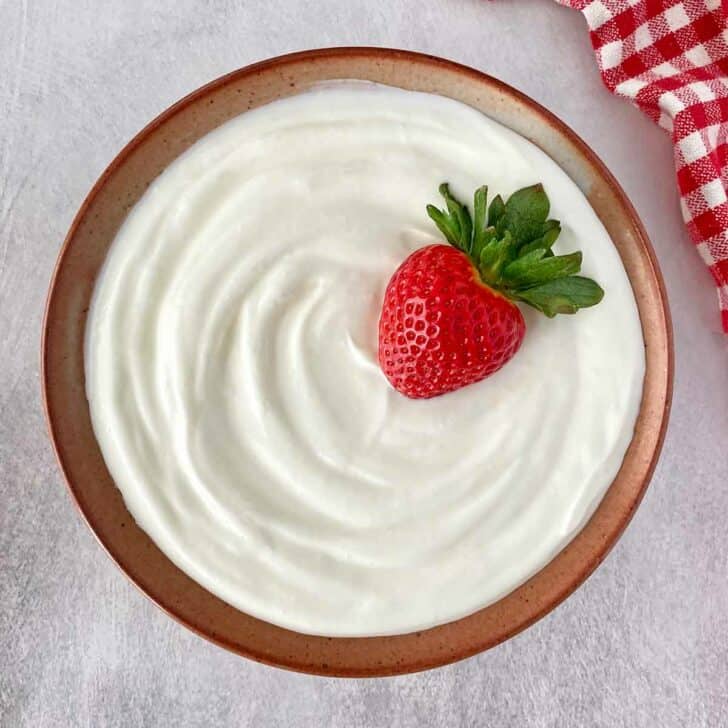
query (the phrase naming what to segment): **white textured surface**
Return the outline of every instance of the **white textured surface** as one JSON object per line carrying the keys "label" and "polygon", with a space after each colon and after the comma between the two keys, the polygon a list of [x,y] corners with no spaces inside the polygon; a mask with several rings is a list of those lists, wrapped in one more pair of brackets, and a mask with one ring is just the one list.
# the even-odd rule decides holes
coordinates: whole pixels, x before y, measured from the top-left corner
{"label": "white textured surface", "polygon": [[[242,115],[200,140],[161,175],[128,216],[107,257],[88,316],[86,347],[86,389],[93,426],[102,454],[132,516],[173,563],[213,593],[244,612],[292,630],[328,636],[393,635],[425,629],[464,617],[510,593],[558,554],[588,520],[617,473],[633,435],[643,389],[644,345],[636,303],[616,249],[582,192],[555,162],[526,140],[474,110],[450,99],[360,83],[305,92]],[[584,248],[584,274],[595,275],[609,295],[591,310],[549,321],[535,310],[524,310],[528,334],[516,357],[497,376],[423,403],[402,396],[388,383],[377,361],[377,333],[382,297],[392,275],[407,254],[439,239],[423,208],[446,178],[455,194],[472,194],[486,174],[491,188],[509,193],[539,179],[552,201],[550,215],[566,223],[555,252]],[[543,371],[556,371],[566,386],[543,386]]]}
{"label": "white textured surface", "polygon": [[[728,340],[720,334],[712,284],[681,225],[668,138],[635,110],[608,95],[599,82],[583,21],[577,14],[545,2],[342,0],[204,3],[190,1],[0,0],[0,341],[0,726],[448,726],[723,726],[728,724],[728,535]],[[47,283],[62,238],[87,189],[123,143],[160,110],[205,81],[257,59],[295,49],[336,44],[395,45],[447,56],[488,71],[523,90],[556,112],[596,149],[630,194],[653,239],[666,278],[675,322],[677,369],[672,422],[653,484],[627,533],[598,572],[556,612],[504,646],[459,664],[428,673],[385,680],[339,681],[296,675],[247,662],[208,644],[174,623],[141,596],[109,561],[80,520],[63,487],[46,438],[39,397],[38,352],[41,312]]]}

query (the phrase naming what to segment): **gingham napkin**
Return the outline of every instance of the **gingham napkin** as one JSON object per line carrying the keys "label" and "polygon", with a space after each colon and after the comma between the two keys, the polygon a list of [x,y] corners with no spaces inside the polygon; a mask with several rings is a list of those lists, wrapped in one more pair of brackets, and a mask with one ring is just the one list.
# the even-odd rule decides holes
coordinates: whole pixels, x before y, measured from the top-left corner
{"label": "gingham napkin", "polygon": [[581,11],[586,18],[604,84],[615,94],[627,98],[672,135],[682,213],[691,237],[716,281],[723,328],[728,334],[728,98],[728,0],[722,9],[719,0],[556,0],[562,4]]}

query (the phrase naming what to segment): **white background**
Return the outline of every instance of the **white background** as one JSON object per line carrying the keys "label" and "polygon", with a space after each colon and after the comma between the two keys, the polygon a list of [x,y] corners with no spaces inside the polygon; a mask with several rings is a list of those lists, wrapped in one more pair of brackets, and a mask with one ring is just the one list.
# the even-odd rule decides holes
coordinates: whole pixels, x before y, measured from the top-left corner
{"label": "white background", "polygon": [[[620,726],[727,726],[728,722],[728,338],[721,334],[712,282],[681,225],[669,137],[625,102],[611,97],[601,85],[581,15],[543,0],[334,0],[184,1],[0,0],[0,727],[53,726]],[[181,96],[219,75],[268,56],[305,48],[349,44],[394,46],[442,55],[487,71],[529,94],[570,124],[597,152],[620,180],[648,228],[665,275],[674,318],[677,362],[672,422],[653,483],[629,530],[601,568],[575,595],[539,624],[501,647],[462,663],[423,674],[383,680],[336,680],[297,675],[253,664],[204,642],[166,617],[133,588],[107,558],[80,519],[64,489],[46,437],[39,396],[38,355],[42,307],[51,270],[66,229],[91,184],[123,144],[149,120]]]}

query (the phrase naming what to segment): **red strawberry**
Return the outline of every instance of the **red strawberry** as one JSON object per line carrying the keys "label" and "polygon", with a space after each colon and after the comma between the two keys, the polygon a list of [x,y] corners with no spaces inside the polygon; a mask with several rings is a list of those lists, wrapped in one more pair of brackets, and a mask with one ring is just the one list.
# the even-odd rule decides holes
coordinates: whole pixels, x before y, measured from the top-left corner
{"label": "red strawberry", "polygon": [[436,244],[418,250],[409,256],[396,271],[387,288],[379,325],[379,358],[381,367],[393,387],[409,397],[419,398],[435,396],[477,381],[495,372],[517,352],[525,333],[525,322],[517,306],[498,292],[483,284],[476,269],[465,255],[451,246]]}
{"label": "red strawberry", "polygon": [[527,303],[551,317],[558,313],[573,313],[580,308],[597,304],[604,292],[594,281],[574,275],[580,270],[581,252],[556,257],[550,250],[560,231],[559,221],[547,220],[550,202],[540,185],[519,190],[504,203],[498,195],[486,211],[487,187],[475,192],[474,216],[450,194],[446,183],[439,188],[447,203],[447,213],[428,205],[428,212],[451,245],[434,244],[415,251],[400,265],[387,286],[379,326],[379,362],[385,375],[395,389],[411,398],[428,398],[449,392],[493,374],[511,359],[521,346],[526,330],[524,319],[515,301]]}

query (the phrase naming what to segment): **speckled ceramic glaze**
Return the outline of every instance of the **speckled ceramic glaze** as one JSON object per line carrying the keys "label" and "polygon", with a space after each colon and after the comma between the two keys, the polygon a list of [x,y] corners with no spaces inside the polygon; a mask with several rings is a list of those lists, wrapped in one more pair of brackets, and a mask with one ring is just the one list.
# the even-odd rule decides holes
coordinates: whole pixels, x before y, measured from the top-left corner
{"label": "speckled ceramic glaze", "polygon": [[[58,261],[48,298],[42,352],[44,394],[51,436],[71,493],[95,535],[128,577],[162,609],[197,633],[237,653],[265,663],[312,673],[345,676],[389,675],[435,667],[483,651],[524,629],[556,606],[594,570],[622,532],[642,498],[657,459],[667,423],[672,379],[672,355],[670,321],[662,281],[649,241],[624,193],[594,154],[561,122],[522,94],[477,71],[433,57],[385,49],[347,48],[304,52],[266,61],[229,74],[186,97],[151,123],[115,159],[88,195],[71,227]],[[510,595],[464,619],[420,632],[386,637],[336,638],[309,636],[277,627],[239,611],[204,589],[172,564],[132,519],[106,468],[91,425],[85,392],[83,347],[86,318],[95,281],[108,249],[127,213],[166,166],[203,135],[240,113],[329,79],[361,79],[448,96],[475,107],[531,140],[552,157],[583,191],[612,238],[631,281],[639,311],[646,350],[646,376],[636,431],[617,477],[587,525],[553,561]]]}

